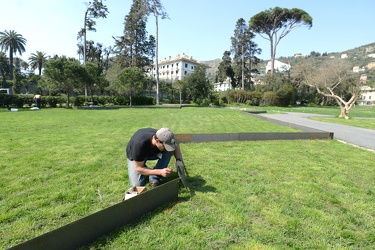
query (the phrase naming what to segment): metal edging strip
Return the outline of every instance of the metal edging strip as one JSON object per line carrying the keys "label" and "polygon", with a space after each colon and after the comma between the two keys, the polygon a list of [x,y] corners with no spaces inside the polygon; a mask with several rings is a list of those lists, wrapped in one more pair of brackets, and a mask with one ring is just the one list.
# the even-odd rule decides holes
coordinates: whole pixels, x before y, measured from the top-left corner
{"label": "metal edging strip", "polygon": [[333,132],[327,132],[321,131],[319,132],[280,132],[244,133],[231,133],[209,134],[176,134],[175,136],[176,140],[180,143],[188,143],[211,142],[239,141],[245,141],[268,140],[286,140],[309,139],[333,139]]}
{"label": "metal edging strip", "polygon": [[164,204],[177,198],[178,196],[180,179],[177,178],[146,192],[95,213],[66,225],[44,234],[15,246],[9,249],[31,250],[38,249],[52,249],[56,250],[75,249],[89,244],[93,242],[98,238],[107,234],[116,229],[140,217]]}

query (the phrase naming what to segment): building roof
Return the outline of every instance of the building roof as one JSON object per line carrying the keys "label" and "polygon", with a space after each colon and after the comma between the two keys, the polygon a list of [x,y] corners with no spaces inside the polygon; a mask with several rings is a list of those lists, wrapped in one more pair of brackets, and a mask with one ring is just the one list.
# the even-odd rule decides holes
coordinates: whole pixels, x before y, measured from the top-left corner
{"label": "building roof", "polygon": [[169,56],[168,58],[164,58],[163,60],[159,60],[159,65],[168,64],[181,61],[192,62],[190,63],[198,64],[204,67],[209,68],[209,66],[202,62],[195,59],[191,56],[187,54],[183,53],[178,55],[174,57]]}

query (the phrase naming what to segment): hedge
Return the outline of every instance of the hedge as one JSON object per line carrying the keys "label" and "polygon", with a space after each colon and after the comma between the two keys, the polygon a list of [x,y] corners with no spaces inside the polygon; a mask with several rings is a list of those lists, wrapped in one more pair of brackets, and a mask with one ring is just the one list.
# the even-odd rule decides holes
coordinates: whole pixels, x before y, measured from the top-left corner
{"label": "hedge", "polygon": [[[125,105],[130,105],[129,97],[125,96],[93,96],[92,100],[91,102],[91,97],[79,96],[70,97],[70,104],[74,106],[100,105],[102,106]],[[0,108],[15,108],[31,107],[35,105],[33,95],[28,95],[18,94],[16,95],[0,94]],[[45,108],[46,107],[54,108],[59,107],[65,107],[67,102],[66,95],[61,95],[59,96],[43,96],[42,99],[41,106]],[[155,105],[155,98],[143,96],[133,96],[132,99],[132,105]]]}

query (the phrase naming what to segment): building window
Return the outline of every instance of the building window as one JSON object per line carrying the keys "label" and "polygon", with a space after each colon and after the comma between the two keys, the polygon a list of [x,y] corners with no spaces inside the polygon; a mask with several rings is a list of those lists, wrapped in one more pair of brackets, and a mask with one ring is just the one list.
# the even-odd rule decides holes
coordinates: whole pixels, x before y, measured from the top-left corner
{"label": "building window", "polygon": [[194,68],[194,66],[191,66],[192,71]]}
{"label": "building window", "polygon": [[171,67],[173,67],[173,64],[171,64]]}
{"label": "building window", "polygon": [[169,65],[167,65],[167,68],[169,68]]}
{"label": "building window", "polygon": [[176,74],[178,74],[178,72],[180,71],[176,70]]}
{"label": "building window", "polygon": [[185,64],[185,68],[188,68],[188,64],[186,62]]}
{"label": "building window", "polygon": [[178,63],[176,63],[176,67],[178,67]]}
{"label": "building window", "polygon": [[184,74],[185,76],[187,73],[187,71],[185,71]]}

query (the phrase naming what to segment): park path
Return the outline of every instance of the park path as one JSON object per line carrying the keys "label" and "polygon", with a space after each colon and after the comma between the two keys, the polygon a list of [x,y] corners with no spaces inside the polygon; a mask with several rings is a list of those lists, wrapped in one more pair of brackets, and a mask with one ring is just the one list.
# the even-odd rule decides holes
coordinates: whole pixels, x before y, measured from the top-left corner
{"label": "park path", "polygon": [[296,125],[310,128],[334,133],[334,138],[357,146],[365,148],[370,150],[375,151],[375,130],[368,129],[355,127],[346,125],[336,124],[327,122],[317,121],[308,118],[311,117],[333,117],[333,116],[313,114],[307,113],[303,113],[287,112],[289,113],[277,114],[257,114],[260,116],[267,119],[267,120],[275,122],[279,121],[287,123],[293,127],[292,124]]}

